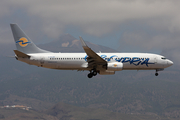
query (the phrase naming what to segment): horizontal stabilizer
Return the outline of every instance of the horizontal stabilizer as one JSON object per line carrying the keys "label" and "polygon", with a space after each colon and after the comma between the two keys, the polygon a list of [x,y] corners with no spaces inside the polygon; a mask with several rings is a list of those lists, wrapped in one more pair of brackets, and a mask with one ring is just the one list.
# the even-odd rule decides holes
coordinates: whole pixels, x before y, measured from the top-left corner
{"label": "horizontal stabilizer", "polygon": [[26,58],[30,58],[30,56],[17,50],[14,50],[14,51],[18,58],[19,57]]}

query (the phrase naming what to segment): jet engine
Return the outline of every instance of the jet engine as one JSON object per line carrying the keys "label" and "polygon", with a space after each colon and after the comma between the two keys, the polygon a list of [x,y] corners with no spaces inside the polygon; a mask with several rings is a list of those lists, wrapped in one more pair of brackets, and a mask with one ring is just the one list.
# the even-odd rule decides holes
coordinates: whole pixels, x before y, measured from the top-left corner
{"label": "jet engine", "polygon": [[107,63],[107,70],[110,71],[121,71],[123,68],[123,64],[119,62],[113,62],[111,63]]}

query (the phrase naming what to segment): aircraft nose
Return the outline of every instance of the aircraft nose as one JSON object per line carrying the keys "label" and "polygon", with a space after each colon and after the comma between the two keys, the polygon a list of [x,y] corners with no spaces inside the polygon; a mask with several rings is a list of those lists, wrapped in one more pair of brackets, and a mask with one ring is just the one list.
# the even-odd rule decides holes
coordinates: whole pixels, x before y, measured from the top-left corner
{"label": "aircraft nose", "polygon": [[171,65],[169,66],[173,65],[173,62],[169,60],[168,61],[168,65]]}

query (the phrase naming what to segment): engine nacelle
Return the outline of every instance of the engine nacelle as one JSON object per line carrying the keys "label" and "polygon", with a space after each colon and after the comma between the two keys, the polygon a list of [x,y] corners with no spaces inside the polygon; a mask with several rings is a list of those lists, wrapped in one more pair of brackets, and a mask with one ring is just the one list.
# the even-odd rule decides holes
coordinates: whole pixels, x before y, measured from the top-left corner
{"label": "engine nacelle", "polygon": [[108,63],[107,66],[107,70],[110,71],[121,71],[123,68],[123,64],[120,62],[111,62],[113,63]]}

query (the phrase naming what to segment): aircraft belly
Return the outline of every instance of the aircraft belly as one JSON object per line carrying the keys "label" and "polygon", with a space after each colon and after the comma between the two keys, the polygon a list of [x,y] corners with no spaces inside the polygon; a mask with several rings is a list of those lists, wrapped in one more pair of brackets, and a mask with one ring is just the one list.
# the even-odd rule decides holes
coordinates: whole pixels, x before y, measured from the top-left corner
{"label": "aircraft belly", "polygon": [[22,57],[18,58],[19,61],[24,62],[28,64],[31,64],[31,61],[27,58],[20,58]]}
{"label": "aircraft belly", "polygon": [[123,68],[126,69],[131,69],[129,68],[135,69],[140,68],[139,64],[138,66],[131,64],[127,63],[123,63]]}
{"label": "aircraft belly", "polygon": [[54,69],[78,69],[83,68],[80,66],[84,63],[77,61],[49,61],[49,63],[48,61],[46,65],[43,66],[46,67]]}
{"label": "aircraft belly", "polygon": [[24,62],[28,64],[33,65],[39,66],[40,65],[38,60],[31,60],[28,58],[18,58],[18,60]]}

